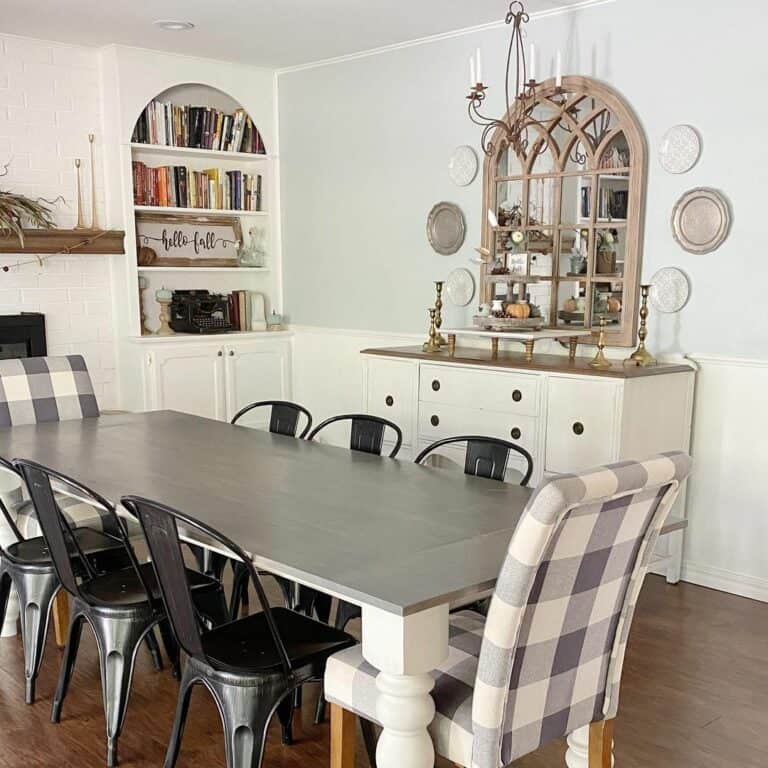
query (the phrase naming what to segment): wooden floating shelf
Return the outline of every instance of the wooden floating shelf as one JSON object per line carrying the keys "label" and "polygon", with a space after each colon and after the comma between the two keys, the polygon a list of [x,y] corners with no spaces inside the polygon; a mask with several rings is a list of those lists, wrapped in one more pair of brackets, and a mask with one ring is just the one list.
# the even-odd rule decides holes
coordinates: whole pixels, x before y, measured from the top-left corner
{"label": "wooden floating shelf", "polygon": [[160,266],[137,266],[138,272],[184,272],[201,273],[205,272],[248,273],[267,273],[271,271],[268,267],[217,267],[213,266],[207,267]]}
{"label": "wooden floating shelf", "polygon": [[157,206],[134,205],[135,212],[143,212],[159,214],[176,215],[205,216],[230,216],[249,217],[267,217],[269,212],[261,211],[234,210],[224,209],[186,208]]}
{"label": "wooden floating shelf", "polygon": [[155,154],[207,158],[214,159],[231,160],[241,162],[261,162],[271,159],[267,154],[236,152],[195,148],[179,147],[139,143],[130,143],[131,151]]}
{"label": "wooden floating shelf", "polygon": [[56,254],[66,255],[95,254],[103,255],[116,254],[124,254],[124,231],[118,230],[109,231],[60,229],[23,229],[24,243],[23,248],[15,235],[0,236],[0,254],[21,254],[26,253],[51,255]]}

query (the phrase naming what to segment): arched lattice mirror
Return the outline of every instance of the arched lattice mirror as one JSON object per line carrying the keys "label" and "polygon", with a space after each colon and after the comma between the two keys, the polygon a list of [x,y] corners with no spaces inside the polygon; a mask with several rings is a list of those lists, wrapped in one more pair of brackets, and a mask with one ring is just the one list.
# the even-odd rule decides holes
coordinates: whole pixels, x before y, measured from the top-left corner
{"label": "arched lattice mirror", "polygon": [[[646,148],[641,128],[628,106],[610,87],[586,77],[565,77],[560,91],[552,79],[541,84],[529,109],[538,122],[528,129],[527,145],[518,152],[505,145],[503,131],[498,130],[492,139],[492,151],[485,162],[483,247],[490,251],[490,261],[482,267],[483,301],[507,297],[513,275],[532,275],[527,285],[530,303],[539,309],[547,327],[567,329],[596,329],[601,315],[606,315],[608,344],[630,347],[635,341],[645,185]],[[492,211],[499,225],[492,227],[484,211]],[[507,268],[510,274],[491,274]]]}

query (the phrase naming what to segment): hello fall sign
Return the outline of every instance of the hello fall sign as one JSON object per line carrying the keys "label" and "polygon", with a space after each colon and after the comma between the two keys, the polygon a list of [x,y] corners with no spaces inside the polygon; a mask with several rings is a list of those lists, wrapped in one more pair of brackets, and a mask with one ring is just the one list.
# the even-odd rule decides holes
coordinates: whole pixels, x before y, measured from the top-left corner
{"label": "hello fall sign", "polygon": [[139,213],[136,217],[137,257],[140,266],[238,266],[237,252],[242,240],[240,222],[237,217],[221,216],[168,216],[160,214]]}

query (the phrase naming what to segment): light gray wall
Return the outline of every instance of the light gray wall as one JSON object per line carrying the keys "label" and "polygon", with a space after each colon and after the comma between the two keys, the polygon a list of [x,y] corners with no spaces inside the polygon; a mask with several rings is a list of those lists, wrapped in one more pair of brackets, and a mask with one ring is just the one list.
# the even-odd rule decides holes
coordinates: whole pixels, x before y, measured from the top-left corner
{"label": "light gray wall", "polygon": [[[499,114],[507,29],[495,29],[311,69],[284,73],[279,78],[280,136],[285,310],[294,324],[400,332],[422,332],[433,291],[431,280],[442,278],[455,266],[467,266],[480,237],[481,181],[461,190],[447,178],[447,161],[456,144],[479,144],[479,130],[466,117],[467,59],[478,45],[483,51],[490,112]],[[556,49],[563,48],[566,74],[586,74],[608,81],[624,95],[643,123],[650,148],[643,276],[647,279],[661,266],[677,265],[689,273],[693,288],[692,300],[680,316],[651,317],[652,341],[656,350],[768,356],[768,261],[765,242],[768,107],[761,93],[768,78],[768,58],[764,54],[765,4],[756,0],[739,0],[719,9],[691,0],[620,1],[531,21],[528,34],[539,50],[539,74],[551,75]],[[721,188],[732,202],[734,219],[731,237],[718,252],[700,257],[683,252],[672,239],[669,221],[674,202],[682,192],[697,185]],[[453,258],[432,253],[425,238],[425,219],[431,206],[442,199],[461,204],[468,221],[467,243]],[[671,176],[660,169],[656,155],[664,130],[680,122],[692,123],[702,134],[704,151],[698,166],[684,176]],[[447,323],[461,319],[459,311],[447,308]]]}

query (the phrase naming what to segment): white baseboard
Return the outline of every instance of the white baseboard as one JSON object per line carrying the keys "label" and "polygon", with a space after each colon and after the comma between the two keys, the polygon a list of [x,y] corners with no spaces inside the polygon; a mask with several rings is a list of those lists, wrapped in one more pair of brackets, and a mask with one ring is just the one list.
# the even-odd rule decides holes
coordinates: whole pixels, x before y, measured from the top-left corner
{"label": "white baseboard", "polygon": [[768,579],[751,576],[709,566],[685,561],[682,570],[682,580],[686,582],[764,602],[768,602]]}

